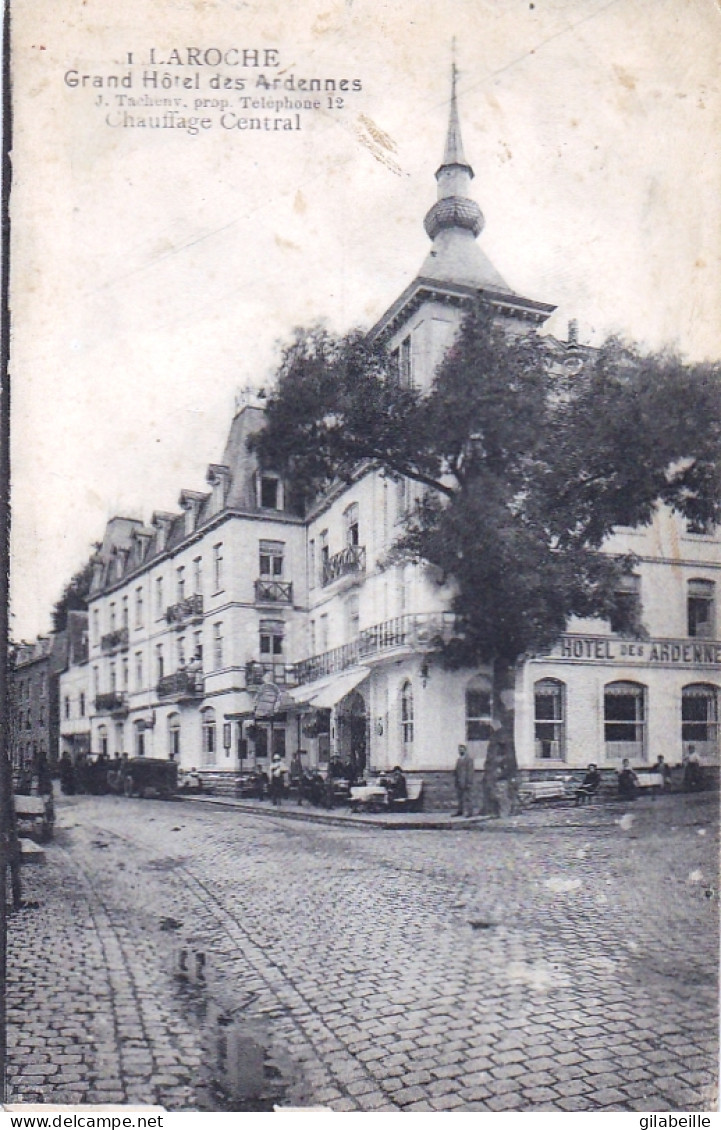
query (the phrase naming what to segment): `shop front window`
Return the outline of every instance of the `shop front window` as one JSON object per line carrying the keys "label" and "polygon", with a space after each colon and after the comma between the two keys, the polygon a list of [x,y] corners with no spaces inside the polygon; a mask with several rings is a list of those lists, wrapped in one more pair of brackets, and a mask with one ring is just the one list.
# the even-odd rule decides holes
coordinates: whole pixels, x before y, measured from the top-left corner
{"label": "shop front window", "polygon": [[604,734],[606,758],[613,761],[625,758],[635,761],[645,760],[646,696],[646,688],[642,685],[630,682],[609,683],[604,689]]}
{"label": "shop front window", "polygon": [[473,678],[466,688],[465,700],[466,720],[466,741],[488,741],[491,733],[491,682],[487,676],[480,675]]}
{"label": "shop front window", "polygon": [[711,684],[690,684],[682,689],[681,720],[683,753],[688,754],[693,751],[703,760],[709,762],[717,762],[719,757],[718,711],[719,689]]}

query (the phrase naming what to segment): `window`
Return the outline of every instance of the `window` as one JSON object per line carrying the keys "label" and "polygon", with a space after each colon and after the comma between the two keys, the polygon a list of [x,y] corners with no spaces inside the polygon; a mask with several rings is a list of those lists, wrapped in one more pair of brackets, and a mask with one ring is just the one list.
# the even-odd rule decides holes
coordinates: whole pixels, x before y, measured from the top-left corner
{"label": "window", "polygon": [[179,566],[176,571],[176,598],[179,603],[185,599],[185,566]]}
{"label": "window", "polygon": [[202,594],[202,557],[198,556],[193,561],[193,588],[195,594]]}
{"label": "window", "polygon": [[186,641],[184,636],[178,637],[177,646],[177,664],[179,669],[185,668],[186,662]]}
{"label": "window", "polygon": [[414,709],[412,683],[406,679],[401,688],[400,698],[401,714],[401,740],[404,751],[408,751],[412,746],[414,738]]}
{"label": "window", "polygon": [[180,743],[181,725],[180,716],[177,712],[169,716],[168,721],[168,751],[170,760],[179,760],[181,749]]}
{"label": "window", "polygon": [[129,680],[129,665],[127,656],[124,656],[121,661],[122,683],[122,689],[127,692]]}
{"label": "window", "polygon": [[202,742],[203,764],[206,766],[211,766],[215,764],[216,756],[216,727],[215,712],[213,708],[206,708],[202,713]]}
{"label": "window", "polygon": [[129,619],[128,596],[124,595],[122,598],[122,627],[126,629],[129,627]]}
{"label": "window", "polygon": [[488,741],[491,734],[491,681],[486,675],[477,675],[467,684],[465,698],[466,720],[466,741]]}
{"label": "window", "polygon": [[358,635],[360,630],[359,601],[358,593],[354,593],[348,599],[345,607],[347,632],[347,640],[354,640]]}
{"label": "window", "polygon": [[538,760],[561,760],[565,758],[565,685],[556,679],[544,679],[536,682],[534,690],[535,734],[535,755]]}
{"label": "window", "polygon": [[85,717],[86,711],[86,697],[84,692],[81,692],[79,698],[79,713],[81,717]]}
{"label": "window", "polygon": [[641,578],[637,575],[630,575],[619,579],[615,594],[615,606],[609,617],[611,630],[615,633],[630,633],[640,623],[641,609]]}
{"label": "window", "polygon": [[115,602],[111,602],[110,605],[109,622],[110,632],[114,632],[116,629],[116,606]]}
{"label": "window", "polygon": [[98,733],[100,748],[100,753],[106,757],[108,754],[108,733],[107,728],[104,724],[99,727]]}
{"label": "window", "polygon": [[64,696],[64,715],[66,719],[70,719],[70,700],[69,696]]}
{"label": "window", "polygon": [[156,578],[155,586],[156,594],[156,616],[159,618],[165,613],[163,583],[163,577],[160,576]]}
{"label": "window", "polygon": [[163,679],[164,673],[164,662],[163,647],[161,643],[156,646],[156,681],[159,682]]}
{"label": "window", "polygon": [[111,661],[109,665],[110,685],[110,689],[112,693],[115,693],[117,689],[117,682],[116,665],[115,661]]}
{"label": "window", "polygon": [[409,334],[391,354],[391,381],[405,387],[410,387],[413,383],[413,364],[411,336]]}
{"label": "window", "polygon": [[223,545],[220,543],[213,547],[213,569],[214,591],[221,591],[223,587]]}
{"label": "window", "polygon": [[411,509],[413,500],[412,491],[412,481],[404,477],[397,480],[396,487],[396,498],[397,510],[396,521],[401,521],[407,517]]}
{"label": "window", "polygon": [[353,503],[347,507],[344,513],[346,545],[351,547],[359,545],[359,509],[357,503]]}
{"label": "window", "polygon": [[688,753],[691,747],[706,760],[717,760],[719,752],[718,737],[718,710],[719,692],[717,687],[709,684],[692,684],[682,688],[682,740],[684,753]]}
{"label": "window", "polygon": [[310,589],[314,588],[316,584],[316,570],[315,547],[315,540],[311,539],[308,544],[308,585]]}
{"label": "window", "polygon": [[92,634],[94,643],[98,643],[100,638],[99,613],[99,609],[95,608],[93,611],[93,616],[92,623],[93,629]]}
{"label": "window", "polygon": [[309,655],[314,656],[316,653],[316,622],[311,619],[309,626]]}
{"label": "window", "polygon": [[214,623],[213,630],[213,647],[214,669],[217,670],[221,669],[223,665],[223,646],[222,623]]}
{"label": "window", "polygon": [[321,531],[319,539],[320,547],[320,558],[321,580],[322,581],[326,575],[329,560],[328,529]]}
{"label": "window", "polygon": [[142,588],[137,588],[135,595],[135,625],[137,629],[143,626],[143,595]]}
{"label": "window", "polygon": [[607,685],[604,690],[604,736],[607,758],[614,758],[645,759],[645,749],[646,687],[630,682],[615,682]]}
{"label": "window", "polygon": [[135,678],[136,690],[143,690],[143,657],[142,652],[137,652],[135,658]]}
{"label": "window", "polygon": [[202,635],[202,631],[199,630],[193,633],[193,658],[202,663],[203,654]]}
{"label": "window", "polygon": [[261,658],[269,659],[283,655],[284,621],[264,620],[260,620],[260,650]]}
{"label": "window", "polygon": [[320,616],[319,625],[319,644],[321,652],[327,651],[329,646],[329,625],[328,614],[326,612]]}
{"label": "window", "polygon": [[267,579],[279,578],[283,576],[284,560],[284,543],[272,541],[261,541],[259,547],[259,569],[260,577]]}
{"label": "window", "polygon": [[261,508],[268,509],[277,510],[282,508],[282,494],[280,481],[277,476],[269,475],[261,475],[259,489],[259,504]]}
{"label": "window", "polygon": [[135,722],[134,726],[135,736],[135,750],[136,756],[141,757],[145,756],[145,723],[140,720]]}
{"label": "window", "polygon": [[688,582],[687,608],[688,626],[688,636],[692,638],[714,638],[715,632],[715,586],[713,581],[698,579],[693,579]]}

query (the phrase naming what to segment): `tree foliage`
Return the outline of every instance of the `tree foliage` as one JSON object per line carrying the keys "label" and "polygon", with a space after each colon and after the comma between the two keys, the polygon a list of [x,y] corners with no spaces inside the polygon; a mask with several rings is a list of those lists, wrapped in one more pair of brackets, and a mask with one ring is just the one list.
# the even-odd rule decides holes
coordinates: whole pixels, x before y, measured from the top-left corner
{"label": "tree foliage", "polygon": [[[87,598],[89,594],[93,575],[93,560],[92,556],[86,564],[79,569],[65,585],[61,595],[54,605],[52,612],[52,627],[54,632],[63,631],[67,626],[68,611],[87,611]],[[100,543],[96,543],[96,550],[100,549]]]}
{"label": "tree foliage", "polygon": [[339,480],[349,482],[366,461],[393,477],[406,476],[427,487],[391,557],[429,562],[452,585],[458,635],[441,649],[444,662],[450,667],[493,662],[507,669],[522,657],[549,649],[572,616],[608,618],[613,613],[630,635],[644,632],[632,603],[618,601],[619,578],[633,570],[634,560],[599,551],[615,527],[648,525],[659,503],[673,508],[696,528],[721,519],[721,368],[714,364],[688,365],[670,351],[648,355],[613,338],[593,353],[581,349],[582,369],[571,377],[559,362],[559,348],[536,333],[513,337],[504,333],[480,299],[469,310],[456,340],[427,391],[401,386],[392,374],[386,350],[357,331],[338,339],[319,328],[298,332],[286,349],[269,402],[265,429],[253,441],[261,461],[288,476],[303,505]]}

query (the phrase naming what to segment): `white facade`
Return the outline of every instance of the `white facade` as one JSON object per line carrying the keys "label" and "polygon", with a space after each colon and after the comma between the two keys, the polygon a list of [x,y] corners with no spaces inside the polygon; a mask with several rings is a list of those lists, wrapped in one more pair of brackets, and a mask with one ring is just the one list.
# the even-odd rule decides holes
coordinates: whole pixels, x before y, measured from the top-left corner
{"label": "white facade", "polygon": [[[480,768],[485,758],[492,706],[492,673],[485,668],[449,673],[433,658],[433,644],[452,632],[451,589],[437,585],[431,569],[388,564],[388,555],[421,488],[408,481],[395,481],[371,466],[360,468],[353,483],[334,489],[303,518],[292,511],[292,485],[256,468],[246,438],[262,425],[262,402],[249,398],[233,420],[222,463],[209,466],[207,492],[182,492],[179,514],[155,514],[151,526],[116,518],[108,527],[90,605],[90,690],[93,751],[176,758],[185,766],[232,772],[266,761],[271,752],[305,751],[305,764],[325,765],[333,755],[355,762],[355,769],[401,766],[426,773],[451,770],[462,741]],[[608,543],[607,552],[636,554],[639,568],[627,598],[640,601],[648,640],[626,641],[601,621],[574,622],[550,656],[528,659],[516,677],[516,742],[519,765],[529,771],[583,766],[589,761],[616,766],[625,755],[640,764],[662,755],[672,764],[693,746],[704,761],[718,763],[718,699],[721,692],[721,648],[716,620],[720,538],[690,534],[678,519],[662,512],[648,529],[619,531]],[[464,307],[480,290],[509,336],[541,327],[554,307],[514,294],[475,242],[483,226],[483,214],[467,193],[473,173],[463,154],[454,95],[444,161],[437,173],[438,198],[424,221],[433,246],[418,275],[370,332],[389,351],[399,381],[426,389],[461,323]],[[568,343],[551,342],[561,367],[576,366],[583,351],[573,337]]]}

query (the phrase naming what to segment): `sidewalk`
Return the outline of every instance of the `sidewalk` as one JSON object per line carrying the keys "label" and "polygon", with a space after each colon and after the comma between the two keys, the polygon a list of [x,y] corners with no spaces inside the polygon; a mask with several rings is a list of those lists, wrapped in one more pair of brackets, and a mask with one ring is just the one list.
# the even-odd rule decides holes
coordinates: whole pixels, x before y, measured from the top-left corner
{"label": "sidewalk", "polygon": [[[291,800],[286,800],[280,808],[268,802],[204,795],[178,796],[184,803],[203,804],[234,809],[248,814],[345,827],[371,827],[384,830],[454,829],[458,830],[471,828],[486,824],[492,818],[479,815],[463,818],[455,818],[448,812],[422,812],[352,813],[349,808],[325,810],[306,804],[302,806]],[[499,821],[492,821],[497,827]]]}

